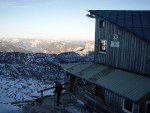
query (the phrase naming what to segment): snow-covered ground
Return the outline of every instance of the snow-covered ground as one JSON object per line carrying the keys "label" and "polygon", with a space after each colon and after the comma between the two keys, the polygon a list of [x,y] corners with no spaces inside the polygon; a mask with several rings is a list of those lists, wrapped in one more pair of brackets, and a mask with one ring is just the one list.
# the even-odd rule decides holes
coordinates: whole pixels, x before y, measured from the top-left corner
{"label": "snow-covered ground", "polygon": [[[39,81],[41,80],[35,80],[30,78],[28,79],[22,79],[20,78],[16,79],[0,77],[0,109],[0,113],[23,113],[23,108],[21,107],[16,106],[13,104],[11,103],[15,102],[15,103],[19,102],[23,102],[27,100],[31,100],[36,98],[39,97],[40,97],[40,93],[37,93],[39,90],[51,87],[55,85],[53,81],[48,84],[46,84],[42,82]],[[81,112],[90,113],[85,110],[84,110],[80,107],[72,105],[70,105],[65,108],[68,112],[73,113],[83,113]],[[54,89],[52,89],[44,92],[44,96],[49,95],[53,95]],[[79,103],[81,104],[79,105],[84,104],[78,101],[78,105]]]}
{"label": "snow-covered ground", "polygon": [[[41,80],[35,80],[30,78],[28,79],[20,79],[22,78],[15,79],[0,77],[0,113],[23,113],[23,108],[21,107],[16,106],[11,103],[23,102],[29,100],[36,99],[34,98],[40,97],[40,93],[37,93],[37,91],[54,86],[54,82],[49,82],[49,84],[46,84],[42,82],[39,81]],[[44,91],[44,95],[53,95],[54,88],[45,92]]]}
{"label": "snow-covered ground", "polygon": [[15,106],[8,104],[0,104],[0,113],[23,113],[23,109],[17,106]]}
{"label": "snow-covered ground", "polygon": [[[31,100],[40,96],[40,95],[41,94],[36,92],[39,91],[39,90],[51,87],[54,85],[51,81],[50,84],[46,84],[38,80],[30,79],[32,78],[26,79],[20,79],[22,78],[14,79],[0,77],[0,93],[1,91],[0,96],[0,102],[3,103],[17,102],[20,101]],[[45,95],[51,95],[53,94],[53,90],[49,90],[48,92],[44,92]]]}
{"label": "snow-covered ground", "polygon": [[71,105],[69,105],[65,108],[68,112],[73,113],[89,113],[89,112],[84,106],[84,102],[80,101],[82,100],[75,99],[75,103],[74,101],[75,104]]}

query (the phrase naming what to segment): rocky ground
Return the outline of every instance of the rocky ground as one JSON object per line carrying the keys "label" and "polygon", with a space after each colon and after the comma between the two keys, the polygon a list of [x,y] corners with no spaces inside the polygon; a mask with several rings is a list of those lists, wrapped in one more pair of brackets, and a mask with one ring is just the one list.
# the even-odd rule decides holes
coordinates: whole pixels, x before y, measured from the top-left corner
{"label": "rocky ground", "polygon": [[[1,91],[0,98],[0,102],[3,103],[17,102],[29,100],[39,97],[41,95],[36,91],[50,87],[54,85],[54,82],[50,81],[48,85],[48,82],[46,85],[45,83],[40,81],[41,80],[35,80],[30,78],[26,79],[19,78],[15,79],[7,78],[0,77],[1,82],[0,83],[0,93]],[[53,92],[51,89],[50,91],[45,93],[45,95],[52,95],[53,93]]]}
{"label": "rocky ground", "polygon": [[[12,53],[5,53],[1,52],[0,55],[0,108],[4,109],[0,109],[0,113],[9,113],[9,111],[15,110],[15,112],[13,113],[22,113],[21,108],[22,107],[16,107],[19,105],[19,106],[25,102],[29,101],[27,100],[32,100],[40,96],[40,94],[36,91],[54,86],[54,81],[57,80],[63,82],[64,76],[65,75],[63,71],[60,67],[61,62],[62,63],[79,62],[83,62],[92,61],[93,59],[93,55],[92,53],[88,54],[83,54],[71,52],[67,53],[62,53],[57,55],[53,54],[43,54],[23,53],[18,53],[20,52]],[[44,92],[44,95],[53,95],[53,90],[48,90],[50,91]],[[16,103],[21,103],[15,106],[13,106],[17,104]]]}

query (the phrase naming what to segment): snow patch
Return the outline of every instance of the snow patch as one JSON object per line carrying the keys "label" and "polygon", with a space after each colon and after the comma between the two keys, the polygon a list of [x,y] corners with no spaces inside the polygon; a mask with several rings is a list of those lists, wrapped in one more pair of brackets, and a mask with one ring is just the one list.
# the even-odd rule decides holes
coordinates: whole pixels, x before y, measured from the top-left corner
{"label": "snow patch", "polygon": [[[6,103],[20,101],[31,100],[35,98],[40,97],[40,93],[38,93],[36,92],[42,89],[52,87],[52,84],[45,84],[37,80],[31,79],[31,78],[24,80],[26,79],[20,79],[22,78],[16,79],[14,80],[0,77],[1,82],[0,83],[0,102],[2,103]],[[53,95],[53,90],[48,90],[50,91],[44,92],[44,95]]]}

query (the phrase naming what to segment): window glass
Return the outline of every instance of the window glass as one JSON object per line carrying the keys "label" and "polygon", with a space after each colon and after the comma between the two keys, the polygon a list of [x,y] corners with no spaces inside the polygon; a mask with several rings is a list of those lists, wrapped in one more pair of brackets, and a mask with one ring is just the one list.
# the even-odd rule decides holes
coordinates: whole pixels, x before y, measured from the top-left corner
{"label": "window glass", "polygon": [[107,49],[107,40],[100,40],[99,45],[99,52],[101,53],[103,53],[101,52],[106,53]]}
{"label": "window glass", "polygon": [[102,28],[104,27],[104,20],[100,20],[99,23],[99,27]]}
{"label": "window glass", "polygon": [[124,110],[129,111],[127,112],[132,113],[133,105],[133,103],[132,102],[128,100],[124,100]]}

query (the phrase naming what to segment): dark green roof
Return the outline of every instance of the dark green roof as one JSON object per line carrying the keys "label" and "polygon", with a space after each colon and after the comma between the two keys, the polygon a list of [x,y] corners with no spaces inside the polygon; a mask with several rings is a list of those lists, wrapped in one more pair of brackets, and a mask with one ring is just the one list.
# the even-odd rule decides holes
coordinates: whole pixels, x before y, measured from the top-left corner
{"label": "dark green roof", "polygon": [[129,72],[120,70],[110,67],[103,65],[102,65],[95,63],[72,63],[70,64],[62,64],[62,68],[66,71],[76,76],[91,82],[92,83],[96,84],[123,97],[131,100],[135,102],[136,102],[144,96],[149,93],[150,93],[150,78],[142,76],[143,75],[136,74]]}
{"label": "dark green roof", "polygon": [[143,10],[139,11],[133,10],[91,10],[89,11],[90,13],[103,18],[123,28],[137,35],[143,39],[150,42],[150,11],[148,10]]}

